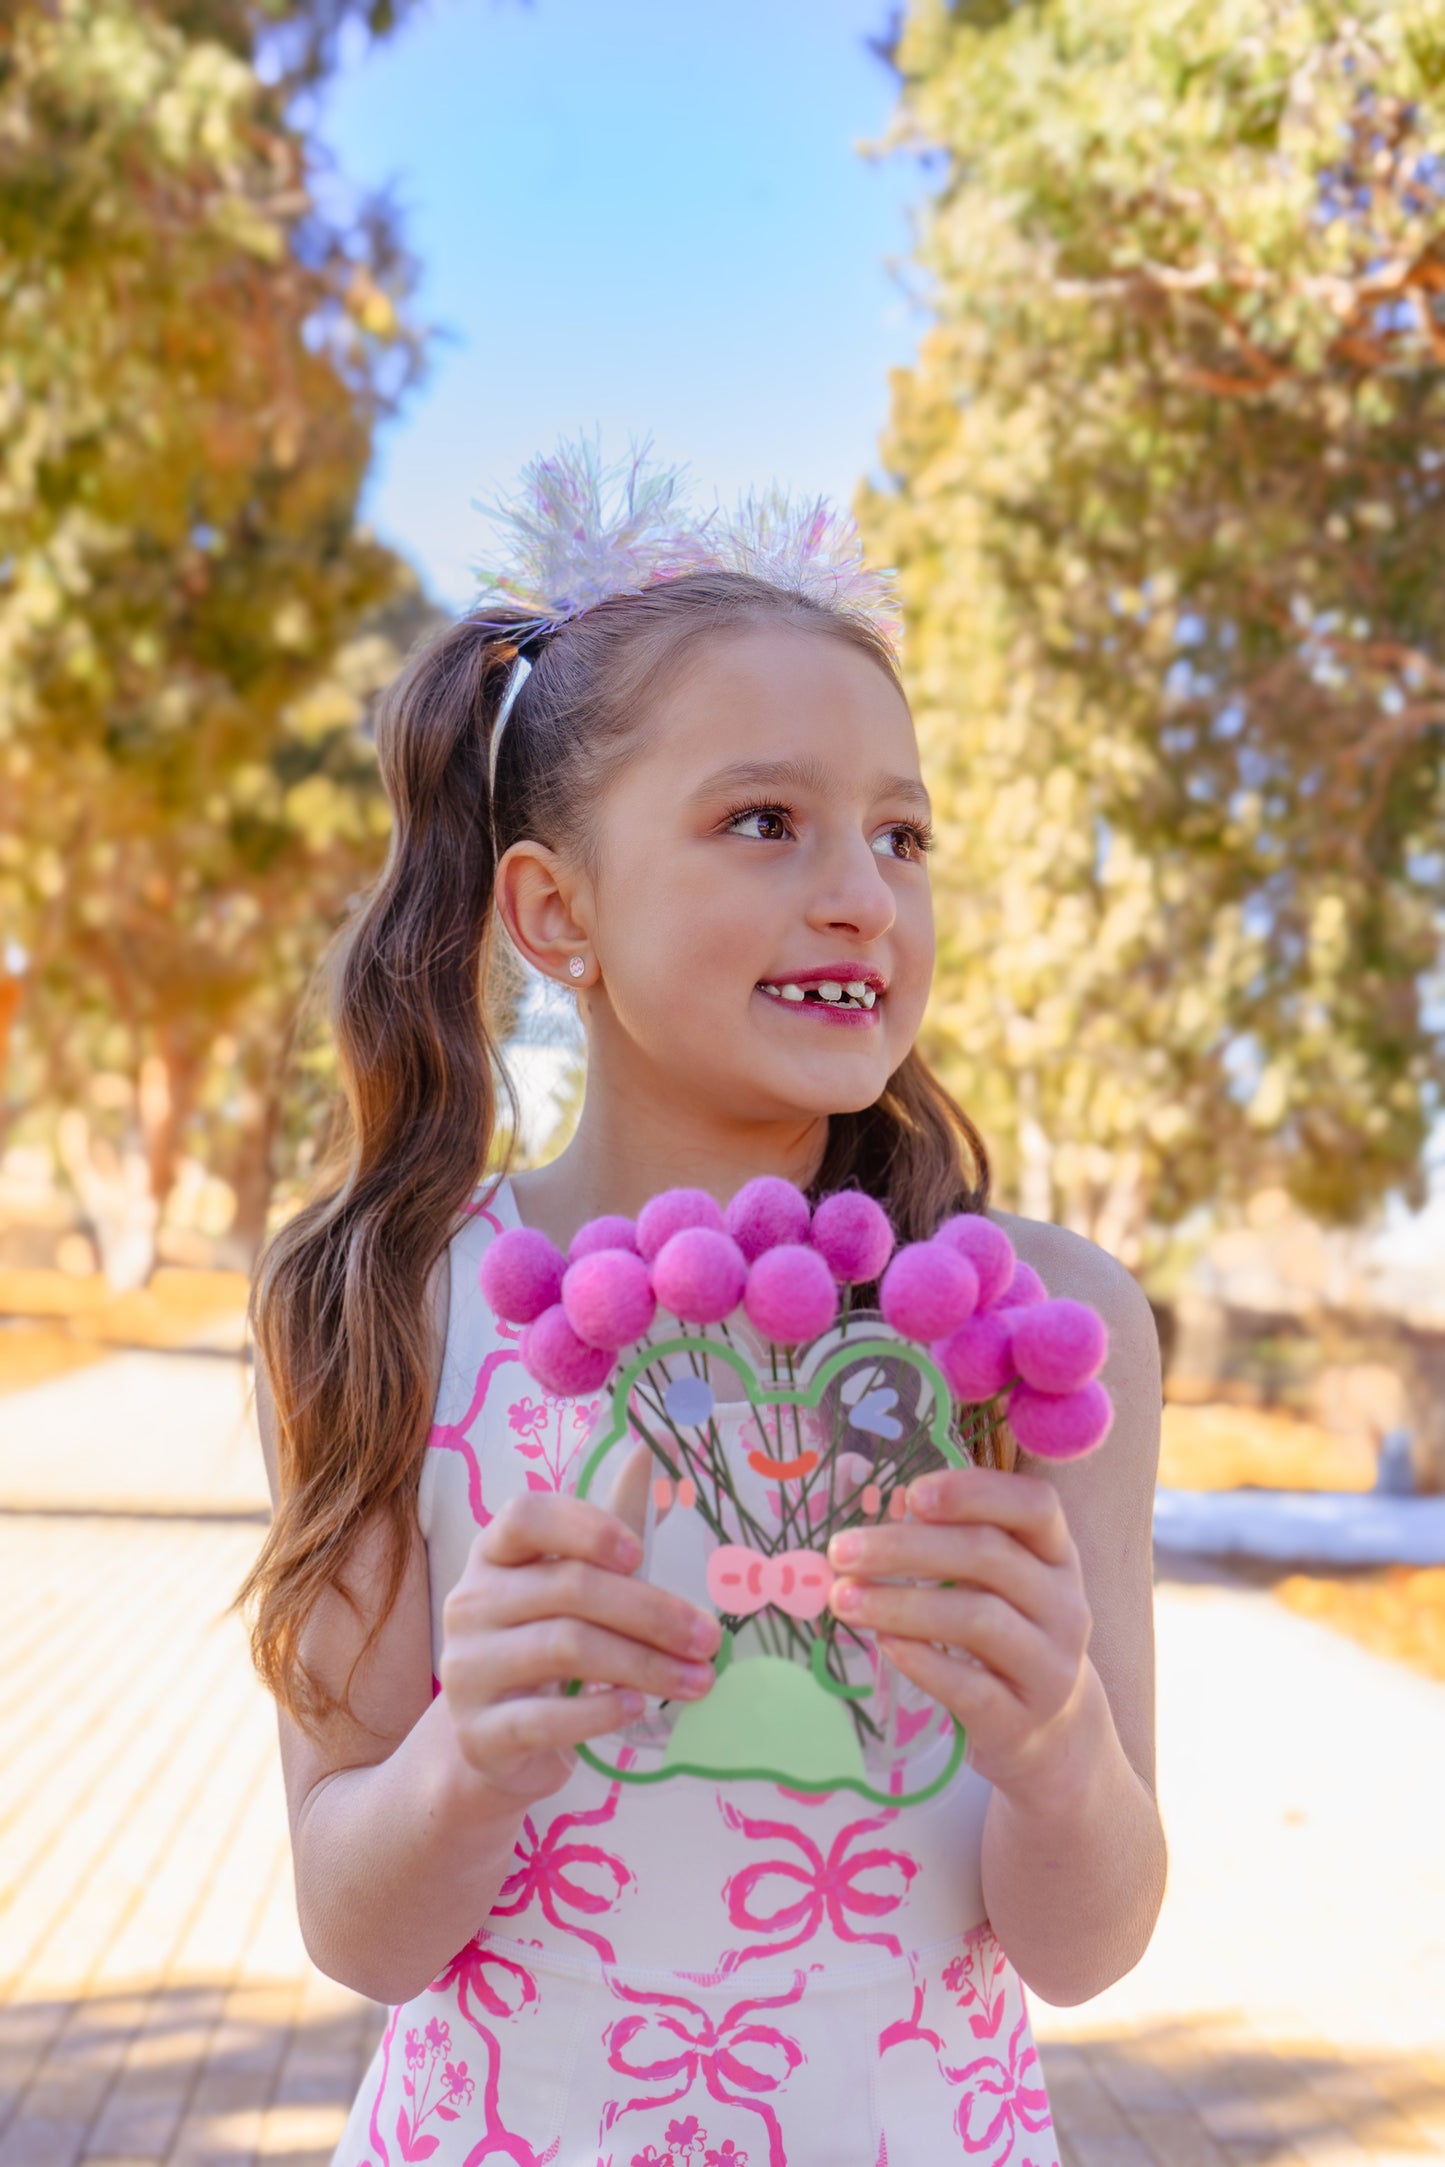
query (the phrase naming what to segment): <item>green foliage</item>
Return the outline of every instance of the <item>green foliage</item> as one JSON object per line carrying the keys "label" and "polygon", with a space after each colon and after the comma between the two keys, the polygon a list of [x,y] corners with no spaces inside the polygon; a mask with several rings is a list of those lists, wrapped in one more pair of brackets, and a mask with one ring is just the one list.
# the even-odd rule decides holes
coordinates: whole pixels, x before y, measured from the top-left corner
{"label": "green foliage", "polygon": [[858,505],[878,557],[901,566],[910,609],[908,673],[942,814],[939,976],[930,1047],[981,1121],[1024,1208],[1069,1221],[1135,1260],[1147,1228],[1278,1179],[1312,1212],[1351,1220],[1394,1187],[1419,1200],[1421,1148],[1445,1077],[1438,1013],[1428,1002],[1445,881],[1439,772],[1445,679],[1445,5],[1321,0],[1038,0],[1033,6],[954,6],[915,0],[894,53],[903,86],[897,138],[945,153],[945,172],[919,238],[933,317],[914,368],[895,373],[883,484]]}
{"label": "green foliage", "polygon": [[233,1121],[261,1148],[275,1126],[275,1062],[296,992],[351,894],[380,863],[388,822],[362,717],[428,613],[406,569],[354,523],[375,421],[417,370],[420,346],[401,316],[412,275],[382,206],[367,204],[349,226],[324,218],[312,194],[307,141],[291,118],[297,81],[316,72],[351,7],[339,1],[246,7],[233,0],[13,0],[0,18],[0,824],[0,891],[7,927],[28,955],[22,1020],[56,1100],[74,1098],[99,1055],[129,1072],[159,1054],[170,1074],[169,1114],[149,1143],[160,1197],[192,1114]]}

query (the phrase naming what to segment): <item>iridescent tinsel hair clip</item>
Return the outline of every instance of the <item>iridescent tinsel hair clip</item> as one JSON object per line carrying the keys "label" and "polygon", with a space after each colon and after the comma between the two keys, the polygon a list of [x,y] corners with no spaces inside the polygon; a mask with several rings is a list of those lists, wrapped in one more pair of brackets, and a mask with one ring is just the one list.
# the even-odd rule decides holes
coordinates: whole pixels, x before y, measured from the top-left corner
{"label": "iridescent tinsel hair clip", "polygon": [[[649,440],[611,468],[604,467],[597,444],[579,438],[529,462],[512,496],[474,505],[490,519],[500,541],[496,553],[475,566],[479,590],[470,615],[484,623],[488,606],[507,611],[505,630],[522,645],[544,636],[610,596],[636,592],[683,573],[720,569],[739,571],[833,609],[865,618],[895,647],[903,630],[895,573],[868,565],[856,521],[822,496],[797,500],[776,486],[749,494],[730,515],[717,505],[699,516],[686,501],[684,467],[651,464]],[[494,754],[501,727],[530,666],[523,660],[514,672],[493,737]]]}

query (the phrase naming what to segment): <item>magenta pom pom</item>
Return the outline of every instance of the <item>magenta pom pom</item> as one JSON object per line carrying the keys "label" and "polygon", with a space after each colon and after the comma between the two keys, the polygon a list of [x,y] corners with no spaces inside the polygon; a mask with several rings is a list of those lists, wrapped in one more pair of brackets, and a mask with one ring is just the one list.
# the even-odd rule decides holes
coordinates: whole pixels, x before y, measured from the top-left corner
{"label": "magenta pom pom", "polygon": [[600,1388],[614,1365],[614,1352],[590,1346],[575,1333],[560,1302],[544,1310],[524,1331],[518,1348],[524,1367],[545,1390],[567,1398]]}
{"label": "magenta pom pom", "polygon": [[770,1247],[807,1241],[811,1209],[801,1189],[782,1177],[765,1175],[754,1178],[741,1187],[728,1204],[725,1216],[727,1230],[748,1264]]}
{"label": "magenta pom pom", "polygon": [[624,1248],[593,1251],[569,1265],[562,1280],[561,1302],[569,1323],[580,1339],[592,1347],[613,1351],[645,1335],[655,1316],[656,1303],[648,1268],[639,1256]]}
{"label": "magenta pom pom", "polygon": [[998,1307],[1020,1308],[1034,1306],[1048,1300],[1048,1292],[1037,1272],[1025,1262],[1019,1261],[1015,1266],[1012,1278],[1005,1292],[998,1300]]}
{"label": "magenta pom pom", "polygon": [[717,1323],[731,1315],[742,1299],[748,1275],[746,1259],[738,1242],[707,1227],[686,1227],[670,1237],[658,1253],[652,1268],[652,1286],[659,1304],[685,1322],[702,1325]]}
{"label": "magenta pom pom", "polygon": [[980,1214],[959,1214],[944,1221],[932,1237],[967,1257],[973,1266],[979,1282],[979,1308],[990,1307],[1004,1294],[1014,1273],[1016,1259],[1008,1235],[993,1222]]}
{"label": "magenta pom pom", "polygon": [[568,1247],[568,1259],[572,1262],[603,1249],[618,1249],[635,1252],[637,1247],[635,1221],[620,1215],[604,1215],[582,1224]]}
{"label": "magenta pom pom", "polygon": [[955,1396],[963,1403],[976,1404],[992,1399],[1016,1378],[1009,1324],[997,1311],[980,1312],[964,1322],[955,1332],[931,1344],[930,1351]]}
{"label": "magenta pom pom", "polygon": [[955,1250],[936,1242],[918,1242],[902,1247],[885,1270],[879,1292],[880,1307],[886,1323],[908,1338],[929,1342],[952,1333],[974,1312],[978,1297],[978,1279],[970,1262]]}
{"label": "magenta pom pom", "polygon": [[533,1228],[519,1227],[497,1233],[484,1251],[479,1272],[480,1290],[500,1318],[512,1323],[529,1324],[559,1299],[565,1262],[560,1251],[543,1233]]}
{"label": "magenta pom pom", "polygon": [[1088,1305],[1066,1298],[1051,1299],[1020,1310],[1013,1326],[1013,1350],[1018,1372],[1024,1383],[1050,1394],[1071,1393],[1095,1376],[1107,1354],[1107,1333],[1101,1317]]}
{"label": "magenta pom pom", "polygon": [[1007,1419],[1022,1449],[1036,1456],[1054,1459],[1076,1458],[1094,1449],[1104,1440],[1112,1421],[1112,1406],[1105,1388],[1094,1379],[1076,1390],[1060,1394],[1043,1393],[1026,1384],[1018,1384],[1009,1396]]}
{"label": "magenta pom pom", "polygon": [[783,1244],[763,1252],[749,1269],[743,1301],[749,1319],[765,1339],[781,1344],[793,1344],[818,1336],[834,1319],[838,1297],[833,1276],[822,1257],[814,1249],[798,1244]]}
{"label": "magenta pom pom", "polygon": [[702,1226],[719,1233],[727,1231],[722,1209],[709,1193],[699,1189],[675,1188],[658,1193],[644,1204],[636,1220],[636,1245],[641,1255],[651,1263],[671,1236],[685,1227]]}
{"label": "magenta pom pom", "polygon": [[838,1281],[854,1284],[875,1280],[887,1263],[894,1246],[894,1232],[886,1213],[872,1197],[858,1191],[839,1191],[822,1198],[813,1215],[810,1240]]}

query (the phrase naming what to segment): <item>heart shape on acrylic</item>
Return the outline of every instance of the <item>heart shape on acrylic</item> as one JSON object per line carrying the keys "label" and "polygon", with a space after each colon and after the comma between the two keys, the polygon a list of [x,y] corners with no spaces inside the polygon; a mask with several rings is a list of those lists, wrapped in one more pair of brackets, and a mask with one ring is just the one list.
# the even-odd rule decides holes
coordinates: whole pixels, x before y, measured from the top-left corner
{"label": "heart shape on acrylic", "polygon": [[[870,1636],[842,1625],[823,1602],[798,1602],[793,1566],[806,1552],[822,1562],[831,1534],[899,1512],[905,1484],[928,1464],[970,1465],[958,1440],[948,1386],[925,1350],[869,1318],[860,1337],[832,1333],[795,1355],[793,1380],[764,1379],[736,1345],[693,1332],[638,1347],[615,1381],[602,1428],[578,1478],[577,1496],[591,1495],[611,1454],[645,1445],[654,1467],[651,1563],[660,1557],[664,1518],[679,1591],[718,1611],[725,1629],[712,1689],[697,1703],[659,1703],[618,1737],[628,1747],[625,1766],[583,1743],[580,1757],[608,1778],[645,1784],[687,1774],[711,1780],[764,1780],[815,1795],[846,1787],[879,1804],[900,1805],[932,1797],[950,1781],[967,1750],[964,1729],[887,1665]],[[710,1363],[732,1371],[742,1399],[719,1401],[705,1374]],[[903,1763],[926,1751],[931,1773],[916,1789],[904,1788]],[[762,1449],[731,1433],[736,1422],[760,1436]],[[690,1367],[674,1378],[666,1366],[676,1358]],[[749,1569],[727,1570],[741,1556]]]}

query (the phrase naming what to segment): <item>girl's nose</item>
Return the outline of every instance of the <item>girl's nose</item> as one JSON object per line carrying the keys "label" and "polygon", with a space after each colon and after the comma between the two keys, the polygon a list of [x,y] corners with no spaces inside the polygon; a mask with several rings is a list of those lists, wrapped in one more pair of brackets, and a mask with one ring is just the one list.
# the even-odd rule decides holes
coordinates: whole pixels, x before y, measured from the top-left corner
{"label": "girl's nose", "polygon": [[856,838],[828,855],[806,915],[808,924],[815,929],[851,932],[862,942],[879,938],[890,930],[896,916],[896,901],[876,854],[862,838]]}

